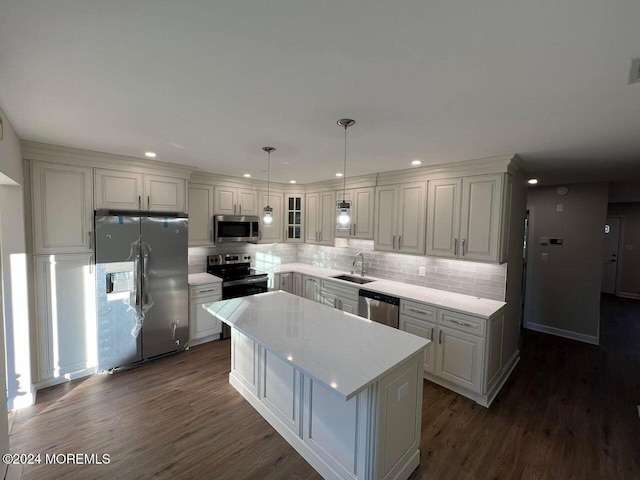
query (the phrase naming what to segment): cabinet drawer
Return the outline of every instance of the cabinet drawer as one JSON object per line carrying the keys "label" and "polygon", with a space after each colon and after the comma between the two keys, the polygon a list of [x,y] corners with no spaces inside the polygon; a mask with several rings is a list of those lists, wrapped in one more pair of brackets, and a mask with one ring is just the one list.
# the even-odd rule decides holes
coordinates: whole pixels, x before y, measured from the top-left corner
{"label": "cabinet drawer", "polygon": [[354,288],[350,288],[346,286],[341,283],[334,282],[326,280],[322,280],[322,291],[325,291],[337,296],[351,299],[357,302],[358,300],[359,290]]}
{"label": "cabinet drawer", "polygon": [[190,298],[197,298],[203,296],[213,296],[221,294],[221,284],[207,284],[203,285],[190,287]]}
{"label": "cabinet drawer", "polygon": [[401,300],[400,305],[400,313],[403,315],[407,315],[417,319],[426,321],[434,323],[436,322],[436,308],[423,304],[406,300]]}
{"label": "cabinet drawer", "polygon": [[470,333],[481,337],[485,337],[486,321],[480,318],[444,310],[438,310],[438,324],[447,327],[460,331]]}

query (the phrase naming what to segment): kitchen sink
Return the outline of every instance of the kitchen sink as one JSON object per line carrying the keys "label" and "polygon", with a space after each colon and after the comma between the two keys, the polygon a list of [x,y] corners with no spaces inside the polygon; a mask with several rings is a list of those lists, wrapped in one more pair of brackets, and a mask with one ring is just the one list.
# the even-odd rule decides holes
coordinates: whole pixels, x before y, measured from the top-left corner
{"label": "kitchen sink", "polygon": [[375,281],[361,277],[359,277],[343,274],[344,275],[339,275],[331,277],[337,279],[352,282],[352,283],[363,284],[369,283]]}

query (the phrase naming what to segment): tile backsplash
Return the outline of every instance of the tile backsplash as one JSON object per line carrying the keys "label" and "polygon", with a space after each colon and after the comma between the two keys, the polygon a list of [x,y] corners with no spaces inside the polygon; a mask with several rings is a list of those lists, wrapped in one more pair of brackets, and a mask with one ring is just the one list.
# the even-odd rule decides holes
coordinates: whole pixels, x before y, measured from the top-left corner
{"label": "tile backsplash", "polygon": [[[196,273],[206,271],[206,256],[218,253],[233,253],[248,252],[253,254],[252,264],[259,269],[268,269],[273,265],[296,262],[348,272],[352,269],[352,262],[357,252],[363,252],[367,274],[375,277],[501,301],[505,301],[507,264],[499,265],[421,256],[373,251],[373,241],[361,240],[348,240],[348,248],[307,244],[255,244],[234,243],[212,247],[193,247],[189,249],[189,273]],[[420,266],[425,267],[425,276],[419,276]]]}

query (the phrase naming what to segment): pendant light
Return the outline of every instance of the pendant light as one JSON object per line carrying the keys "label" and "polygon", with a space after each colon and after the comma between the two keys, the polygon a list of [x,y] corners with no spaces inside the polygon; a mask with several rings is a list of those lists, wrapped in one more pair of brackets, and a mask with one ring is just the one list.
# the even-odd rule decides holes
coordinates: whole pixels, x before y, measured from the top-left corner
{"label": "pendant light", "polygon": [[346,201],[346,176],[347,148],[347,128],[355,124],[355,120],[351,119],[341,119],[336,122],[339,126],[344,127],[344,156],[343,179],[343,196],[342,201],[337,201],[337,219],[336,228],[339,230],[351,230],[351,217],[350,213],[351,201]]}
{"label": "pendant light", "polygon": [[268,146],[261,148],[268,153],[268,168],[267,172],[268,176],[267,189],[268,187],[267,198],[267,206],[264,207],[263,212],[263,217],[262,222],[264,227],[271,227],[273,223],[273,208],[269,206],[268,202],[270,197],[269,193],[270,193],[269,187],[270,185],[270,156],[272,152],[276,150],[276,148]]}

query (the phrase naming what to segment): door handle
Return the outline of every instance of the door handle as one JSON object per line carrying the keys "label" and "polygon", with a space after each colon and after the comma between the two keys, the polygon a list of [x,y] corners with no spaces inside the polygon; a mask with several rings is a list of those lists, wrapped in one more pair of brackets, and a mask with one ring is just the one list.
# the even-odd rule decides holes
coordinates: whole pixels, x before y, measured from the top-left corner
{"label": "door handle", "polygon": [[236,205],[234,202],[233,211],[234,215],[236,212]]}
{"label": "door handle", "polygon": [[140,306],[140,292],[139,285],[141,280],[140,275],[141,275],[140,264],[140,255],[138,254],[135,259],[134,266],[134,280],[135,280],[133,293],[134,297],[134,303],[136,307]]}
{"label": "door handle", "polygon": [[439,333],[439,344],[443,343],[442,342],[442,330],[440,330]]}
{"label": "door handle", "polygon": [[148,305],[148,261],[149,257],[147,252],[143,256],[142,271],[143,288],[142,289],[143,299],[143,305]]}
{"label": "door handle", "polygon": [[175,322],[173,322],[172,335],[172,339],[175,340],[176,336],[177,325],[177,321]]}
{"label": "door handle", "polygon": [[334,303],[333,301],[334,305],[334,308],[337,308],[337,298],[334,298]]}
{"label": "door handle", "polygon": [[92,246],[92,241],[90,240],[92,240],[91,236],[92,232],[90,231],[88,231],[88,242],[90,250]]}
{"label": "door handle", "polygon": [[141,211],[142,206],[141,205],[142,200],[141,199],[141,195],[139,195],[138,198],[138,206]]}
{"label": "door handle", "polygon": [[433,340],[434,329],[432,326],[431,329],[430,340],[434,341]]}
{"label": "door handle", "polygon": [[239,206],[239,214],[241,214],[242,207],[240,203]]}
{"label": "door handle", "polygon": [[150,207],[150,196],[147,196],[147,208],[149,211]]}
{"label": "door handle", "polygon": [[462,256],[466,255],[465,254],[465,251],[466,239],[463,239],[462,242]]}
{"label": "door handle", "polygon": [[214,243],[213,232],[213,230],[210,230],[210,232],[211,242]]}
{"label": "door handle", "polygon": [[457,256],[458,244],[458,239],[456,239],[458,238],[454,239],[454,255]]}
{"label": "door handle", "polygon": [[393,245],[392,249],[395,250],[396,246],[395,248],[396,235],[393,235],[393,241],[392,239]]}
{"label": "door handle", "polygon": [[401,236],[398,236],[398,250],[401,250]]}

